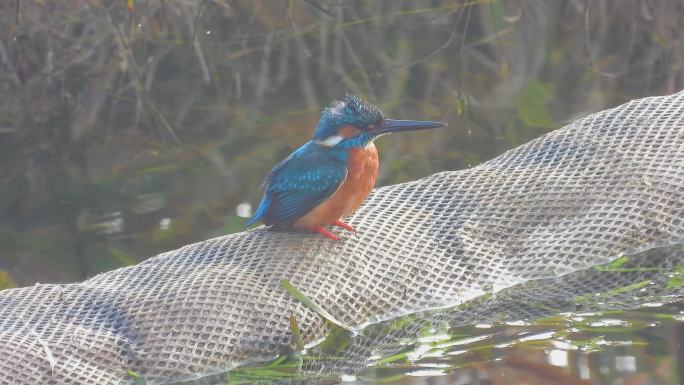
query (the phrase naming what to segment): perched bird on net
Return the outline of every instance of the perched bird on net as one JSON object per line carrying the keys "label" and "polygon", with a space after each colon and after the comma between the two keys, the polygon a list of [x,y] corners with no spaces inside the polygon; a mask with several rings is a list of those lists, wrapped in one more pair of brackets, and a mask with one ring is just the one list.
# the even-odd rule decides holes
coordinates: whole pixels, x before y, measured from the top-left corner
{"label": "perched bird on net", "polygon": [[351,94],[347,94],[343,100],[334,102],[323,111],[312,140],[302,146],[274,167],[265,178],[263,185],[265,192],[256,211],[246,226],[260,221],[277,229],[282,228],[304,229],[316,232],[334,240],[340,239],[322,226],[328,224],[354,231],[351,226],[343,222],[342,218],[357,209],[374,187],[379,169],[378,152],[373,142],[379,137],[389,133],[437,128],[447,126],[442,122],[385,119],[379,108],[366,102]]}

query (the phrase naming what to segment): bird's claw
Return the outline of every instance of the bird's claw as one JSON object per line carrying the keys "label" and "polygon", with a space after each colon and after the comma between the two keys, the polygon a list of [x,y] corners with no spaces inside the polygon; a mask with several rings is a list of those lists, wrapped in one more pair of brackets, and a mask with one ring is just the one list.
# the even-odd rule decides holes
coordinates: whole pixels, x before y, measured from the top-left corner
{"label": "bird's claw", "polygon": [[339,241],[339,237],[338,237],[329,231],[325,229],[321,226],[317,226],[312,229],[313,231],[322,235],[330,239],[335,241]]}
{"label": "bird's claw", "polygon": [[351,226],[345,223],[340,220],[336,220],[336,221],[331,222],[332,225],[337,226],[341,228],[345,229],[349,231],[355,232],[356,230]]}

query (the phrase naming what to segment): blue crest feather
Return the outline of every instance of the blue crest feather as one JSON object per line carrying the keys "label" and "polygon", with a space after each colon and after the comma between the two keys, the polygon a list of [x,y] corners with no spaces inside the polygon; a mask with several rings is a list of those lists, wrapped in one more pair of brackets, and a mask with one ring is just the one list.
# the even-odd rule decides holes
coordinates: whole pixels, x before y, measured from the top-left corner
{"label": "blue crest feather", "polygon": [[348,92],[343,99],[339,101],[335,101],[323,110],[319,123],[316,129],[315,139],[322,140],[333,135],[337,135],[337,129],[346,125],[362,128],[383,119],[383,115],[379,108],[365,101]]}

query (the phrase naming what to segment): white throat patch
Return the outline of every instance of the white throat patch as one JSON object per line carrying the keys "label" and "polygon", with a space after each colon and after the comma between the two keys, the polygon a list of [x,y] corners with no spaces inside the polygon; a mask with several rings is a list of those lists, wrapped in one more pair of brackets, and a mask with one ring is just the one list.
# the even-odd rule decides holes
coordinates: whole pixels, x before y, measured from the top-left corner
{"label": "white throat patch", "polygon": [[323,140],[315,140],[315,143],[319,144],[319,145],[327,147],[333,147],[343,140],[345,139],[342,136],[338,135],[333,135],[328,137]]}

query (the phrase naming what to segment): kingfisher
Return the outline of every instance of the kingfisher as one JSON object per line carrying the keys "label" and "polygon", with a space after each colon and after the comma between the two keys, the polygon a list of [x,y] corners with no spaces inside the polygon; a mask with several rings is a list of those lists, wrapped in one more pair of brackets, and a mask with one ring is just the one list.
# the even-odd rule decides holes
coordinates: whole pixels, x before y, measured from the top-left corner
{"label": "kingfisher", "polygon": [[333,240],[340,239],[322,226],[331,225],[355,232],[353,227],[343,222],[343,218],[358,208],[374,187],[379,170],[379,159],[374,140],[388,133],[429,129],[447,126],[444,122],[386,119],[379,108],[349,93],[341,100],[335,101],[323,110],[313,138],[275,166],[266,176],[262,185],[264,194],[255,213],[248,222],[247,227],[259,221],[276,229],[285,229],[289,228],[313,231]]}

